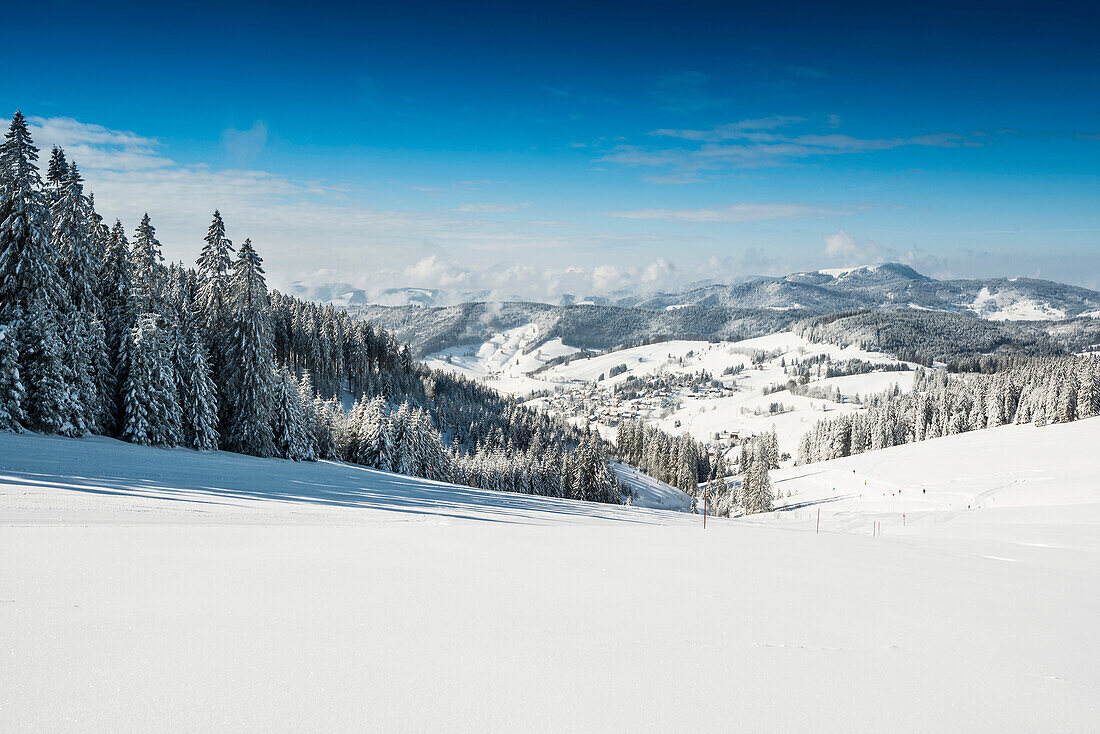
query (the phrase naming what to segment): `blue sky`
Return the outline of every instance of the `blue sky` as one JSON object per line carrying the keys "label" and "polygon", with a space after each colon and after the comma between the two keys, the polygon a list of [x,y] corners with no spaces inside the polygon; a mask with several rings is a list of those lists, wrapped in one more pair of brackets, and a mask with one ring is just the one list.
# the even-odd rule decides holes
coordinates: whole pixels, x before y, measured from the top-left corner
{"label": "blue sky", "polygon": [[375,4],[148,5],[40,3],[6,10],[6,22],[32,30],[7,36],[0,115],[19,108],[35,120],[40,144],[61,143],[83,167],[101,212],[130,226],[148,209],[170,257],[193,260],[213,207],[222,208],[234,238],[254,237],[275,283],[345,281],[371,290],[406,285],[549,299],[565,291],[583,295],[625,288],[673,288],[695,281],[896,259],[936,276],[1035,275],[1100,288],[1100,25],[1087,4],[938,3],[632,3],[450,3]]}

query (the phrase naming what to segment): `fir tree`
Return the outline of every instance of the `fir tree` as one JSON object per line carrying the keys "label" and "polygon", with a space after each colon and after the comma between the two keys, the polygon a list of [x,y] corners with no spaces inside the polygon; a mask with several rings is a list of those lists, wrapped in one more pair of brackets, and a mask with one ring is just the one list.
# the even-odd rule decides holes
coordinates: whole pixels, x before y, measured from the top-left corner
{"label": "fir tree", "polygon": [[110,378],[103,381],[103,386],[109,391],[104,399],[108,407],[104,428],[109,433],[117,432],[120,426],[122,406],[121,391],[127,380],[127,347],[136,318],[132,293],[131,273],[127,243],[121,222],[117,221],[111,231],[105,259],[99,281],[99,299],[103,316],[104,336],[108,361],[114,366]]}
{"label": "fir tree", "polygon": [[17,110],[4,141],[0,146],[0,318],[10,321],[17,306],[25,314],[30,314],[32,307],[55,311],[61,297],[61,282],[57,271],[55,254],[49,244],[49,214],[47,204],[41,192],[41,180],[37,166],[38,150],[32,143],[25,119]]}
{"label": "fir tree", "polygon": [[225,320],[230,311],[232,291],[233,287],[231,273],[233,266],[231,255],[233,248],[231,241],[226,236],[225,225],[219,211],[215,211],[212,222],[204,239],[205,244],[197,261],[199,284],[197,307],[204,321],[209,334],[218,334],[222,332]]}
{"label": "fir tree", "polygon": [[63,149],[55,145],[51,151],[51,155],[47,167],[47,173],[46,182],[49,189],[50,196],[55,199],[60,197],[65,184],[66,175],[68,170],[68,164]]}
{"label": "fir tree", "polygon": [[160,243],[156,237],[155,229],[152,225],[148,213],[145,213],[135,232],[130,256],[134,288],[135,307],[139,313],[163,313],[162,301],[167,271],[163,264],[163,256]]}
{"label": "fir tree", "polygon": [[230,450],[258,456],[270,456],[274,449],[270,418],[272,407],[272,388],[274,365],[271,329],[267,317],[268,301],[262,261],[247,239],[240,249],[234,268],[232,283],[233,311],[227,348],[222,404],[225,446]]}
{"label": "fir tree", "polygon": [[24,406],[27,427],[37,431],[73,436],[80,434],[70,419],[74,410],[71,388],[67,380],[62,347],[54,314],[42,299],[32,305],[25,318],[20,333],[20,373],[26,386]]}
{"label": "fir tree", "polygon": [[14,322],[0,324],[0,430],[21,431],[21,424],[27,420],[23,406],[25,398],[25,390],[20,376],[18,335],[16,325],[22,320],[17,308]]}
{"label": "fir tree", "polygon": [[114,372],[108,354],[105,331],[102,323],[99,319],[91,318],[85,329],[85,350],[88,361],[87,365],[89,376],[94,392],[90,402],[84,403],[89,432],[103,434],[113,423],[117,407],[113,401],[116,391]]}
{"label": "fir tree", "polygon": [[276,454],[284,458],[296,461],[315,460],[315,455],[310,434],[305,423],[305,417],[297,385],[284,366],[278,370],[275,379],[272,416],[272,430]]}
{"label": "fir tree", "polygon": [[358,438],[357,463],[384,471],[394,471],[394,449],[391,423],[383,397],[377,396],[368,403],[362,422]]}
{"label": "fir tree", "polygon": [[73,162],[65,174],[59,194],[52,206],[52,224],[51,241],[57,253],[59,267],[67,286],[64,290],[68,305],[74,310],[91,316],[98,311],[98,274],[101,263],[96,254],[90,230],[89,201],[84,195],[80,174]]}
{"label": "fir tree", "polygon": [[155,315],[145,313],[133,328],[128,346],[129,367],[123,389],[123,414],[121,437],[130,442],[145,445],[171,446],[180,443],[180,415],[175,376],[169,353],[167,338]]}
{"label": "fir tree", "polygon": [[91,319],[88,313],[73,311],[64,320],[65,339],[62,343],[62,362],[66,382],[69,387],[69,422],[72,426],[73,435],[82,435],[98,427],[98,417],[95,413],[98,405],[98,396],[96,383],[92,372],[93,366],[89,331]]}
{"label": "fir tree", "polygon": [[183,343],[181,350],[181,369],[177,379],[180,389],[181,423],[183,444],[191,448],[202,451],[216,450],[218,446],[218,416],[216,391],[206,353],[205,345],[196,333]]}

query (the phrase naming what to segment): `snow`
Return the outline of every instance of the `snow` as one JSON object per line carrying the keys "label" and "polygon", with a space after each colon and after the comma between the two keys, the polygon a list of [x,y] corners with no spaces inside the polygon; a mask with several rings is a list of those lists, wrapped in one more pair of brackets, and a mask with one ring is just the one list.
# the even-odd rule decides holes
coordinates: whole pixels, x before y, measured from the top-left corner
{"label": "snow", "polygon": [[691,512],[692,499],[689,495],[679,489],[646,474],[631,466],[612,461],[610,465],[617,478],[628,485],[637,495],[630,504],[635,507],[672,510],[684,512]]}
{"label": "snow", "polygon": [[1025,298],[1014,298],[1001,293],[991,293],[987,287],[983,287],[968,308],[983,318],[994,321],[1017,320],[1061,320],[1067,318],[1064,310],[1053,307],[1048,304]]}
{"label": "snow", "polygon": [[[853,458],[855,468],[908,489],[927,478],[939,504],[904,530],[885,518],[885,497],[851,515],[881,514],[885,533],[872,539],[863,522],[834,518],[816,535],[806,509],[740,520],[711,521],[704,533],[699,516],[634,507],[613,507],[478,491],[333,463],[311,464],[130,446],[115,441],[0,434],[0,729],[7,731],[731,731],[1091,731],[1097,722],[1100,592],[1094,447],[1100,437],[1100,420],[1062,426],[995,429]],[[955,504],[1029,467],[1039,473],[1024,488],[1029,503],[1042,503],[1046,486],[1061,504],[990,506],[964,513]],[[846,464],[791,469],[786,476],[844,470]],[[825,479],[821,474],[800,487],[800,498]],[[1003,453],[982,445],[1003,436]],[[988,496],[999,501],[1017,491],[1009,487]],[[950,487],[951,474],[970,479]]]}
{"label": "snow", "polygon": [[854,272],[867,269],[873,269],[875,266],[854,266],[851,267],[820,269],[817,272],[821,274],[830,276],[834,278],[839,278]]}
{"label": "snow", "polygon": [[902,512],[915,523],[929,518],[936,524],[976,510],[1028,509],[1043,508],[1045,513],[1067,512],[1066,520],[1100,512],[1100,486],[1097,482],[1095,448],[1100,442],[1100,419],[1096,418],[1041,427],[1030,425],[1010,425],[904,445],[830,461],[773,471],[773,487],[794,493],[787,503],[822,502],[823,511],[840,520],[852,514],[862,523],[868,515],[889,518],[889,525],[899,524]]}
{"label": "snow", "polygon": [[532,379],[529,375],[552,359],[581,351],[566,345],[558,338],[539,343],[540,331],[538,325],[531,323],[495,334],[487,341],[475,344],[452,347],[428,356],[424,361],[427,366],[465,376],[471,379],[479,379],[495,389],[512,394],[528,393],[545,387],[540,381]]}

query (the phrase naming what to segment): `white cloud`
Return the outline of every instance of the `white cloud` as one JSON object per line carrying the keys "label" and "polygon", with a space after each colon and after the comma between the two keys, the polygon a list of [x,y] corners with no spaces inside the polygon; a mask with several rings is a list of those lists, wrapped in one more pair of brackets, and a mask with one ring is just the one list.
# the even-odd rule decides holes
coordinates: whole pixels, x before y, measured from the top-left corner
{"label": "white cloud", "polygon": [[843,265],[863,265],[884,260],[897,259],[896,254],[891,251],[885,250],[873,242],[859,240],[845,230],[841,229],[836,232],[824,237],[825,245],[824,251],[826,256]]}
{"label": "white cloud", "polygon": [[470,203],[458,207],[456,211],[467,213],[501,213],[514,212],[526,207],[528,203],[512,204],[478,203]]}
{"label": "white cloud", "polygon": [[247,130],[238,130],[230,128],[222,132],[222,144],[231,160],[239,165],[253,160],[262,152],[266,145],[268,134],[267,126],[261,121],[257,121]]}
{"label": "white cloud", "polygon": [[618,218],[631,219],[702,223],[731,222],[751,222],[767,220],[804,218],[809,217],[843,214],[846,212],[827,208],[797,204],[776,203],[770,204],[743,203],[725,207],[694,209],[644,209],[628,211],[607,212],[606,216]]}
{"label": "white cloud", "polygon": [[839,230],[835,233],[825,237],[826,246],[825,251],[826,255],[833,257],[840,256],[846,256],[854,252],[858,246],[853,236],[843,230]]}

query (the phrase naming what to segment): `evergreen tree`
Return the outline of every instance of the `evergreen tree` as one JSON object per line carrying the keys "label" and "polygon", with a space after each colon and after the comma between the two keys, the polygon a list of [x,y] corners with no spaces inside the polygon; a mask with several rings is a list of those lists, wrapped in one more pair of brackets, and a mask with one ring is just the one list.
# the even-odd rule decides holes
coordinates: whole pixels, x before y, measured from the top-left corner
{"label": "evergreen tree", "polygon": [[90,338],[94,337],[89,332],[92,319],[85,312],[72,312],[62,321],[66,336],[62,343],[62,362],[66,383],[69,387],[69,422],[72,426],[73,435],[82,435],[98,427],[98,417],[96,413],[98,405],[98,395],[96,383],[92,371],[93,367]]}
{"label": "evergreen tree", "polygon": [[384,471],[394,471],[394,451],[392,426],[383,397],[377,396],[367,404],[359,434],[357,463]]}
{"label": "evergreen tree", "polygon": [[234,304],[232,299],[234,285],[232,276],[233,266],[231,255],[233,248],[231,241],[226,238],[225,225],[219,211],[215,211],[212,222],[204,239],[205,244],[197,261],[199,289],[196,307],[205,324],[211,349],[217,349],[218,340],[226,331],[226,321]]}
{"label": "evergreen tree", "polygon": [[120,392],[125,384],[127,376],[127,348],[136,317],[132,295],[132,282],[127,242],[121,222],[117,221],[111,230],[105,259],[99,281],[99,299],[102,312],[107,358],[114,367],[110,376],[105,376],[103,386],[106,390],[104,401],[108,407],[103,428],[109,433],[117,433],[121,424],[122,398]]}
{"label": "evergreen tree", "polygon": [[162,301],[167,271],[163,264],[163,256],[160,243],[156,237],[155,229],[152,225],[148,213],[145,213],[135,232],[130,255],[134,287],[135,307],[139,313],[163,313]]}
{"label": "evergreen tree", "polygon": [[123,390],[123,414],[121,437],[130,442],[145,445],[171,446],[180,443],[180,415],[175,376],[169,353],[168,337],[154,314],[144,314],[133,328],[128,346],[129,367]]}
{"label": "evergreen tree", "polygon": [[315,454],[312,444],[312,439],[305,422],[305,416],[297,385],[288,370],[284,366],[277,371],[274,388],[272,418],[272,429],[276,453],[283,458],[298,461],[311,461],[315,459]]}
{"label": "evergreen tree", "polygon": [[61,283],[57,270],[55,256],[49,242],[49,214],[47,204],[41,192],[41,180],[37,166],[38,150],[33,146],[24,116],[16,111],[4,142],[0,146],[0,318],[10,321],[17,307],[28,316],[33,308],[54,312],[61,298]]}
{"label": "evergreen tree", "polygon": [[37,431],[73,436],[79,435],[78,429],[70,420],[74,411],[73,398],[63,359],[63,350],[54,315],[43,299],[31,305],[20,331],[20,373],[26,386],[26,394],[24,405],[27,427]]}
{"label": "evergreen tree", "polygon": [[63,188],[64,188],[68,169],[68,164],[63,149],[55,145],[51,151],[51,155],[47,167],[47,176],[46,181],[50,198],[55,200],[61,197]]}
{"label": "evergreen tree", "polygon": [[272,407],[272,385],[274,374],[272,335],[267,316],[268,299],[261,259],[247,239],[240,249],[234,268],[232,283],[233,311],[230,324],[230,337],[227,347],[222,404],[225,446],[230,450],[258,456],[271,456],[274,450],[270,418]]}
{"label": "evergreen tree", "polygon": [[85,313],[90,317],[98,311],[98,274],[101,263],[96,254],[90,230],[89,201],[84,195],[80,174],[73,162],[64,176],[60,191],[52,206],[52,222],[51,241],[56,251],[58,266],[67,287],[62,289],[68,304],[75,311]]}
{"label": "evergreen tree", "polygon": [[116,412],[116,407],[114,402],[115,390],[114,372],[108,354],[105,331],[101,320],[93,318],[85,326],[85,352],[87,356],[87,367],[93,394],[84,402],[85,412],[89,432],[100,434],[106,433],[108,429],[113,423]]}
{"label": "evergreen tree", "polygon": [[185,446],[202,451],[216,450],[218,446],[218,416],[216,392],[209,363],[207,359],[205,345],[196,333],[183,343],[181,358],[182,368],[179,375],[182,439]]}
{"label": "evergreen tree", "polygon": [[19,346],[16,324],[21,323],[21,314],[16,310],[13,322],[0,324],[0,430],[21,431],[21,424],[27,420],[23,407],[25,397],[25,389],[21,379],[19,367]]}

